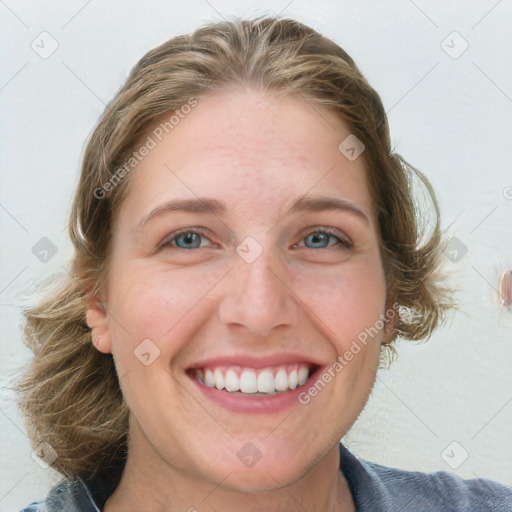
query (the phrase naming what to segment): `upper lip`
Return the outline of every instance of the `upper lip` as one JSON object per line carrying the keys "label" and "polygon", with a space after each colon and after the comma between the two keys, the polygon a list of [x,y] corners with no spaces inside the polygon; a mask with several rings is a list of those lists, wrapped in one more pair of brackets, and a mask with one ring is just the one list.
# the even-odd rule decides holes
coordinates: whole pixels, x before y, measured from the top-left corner
{"label": "upper lip", "polygon": [[236,366],[259,369],[269,367],[273,367],[282,365],[303,363],[317,367],[323,364],[314,360],[309,357],[291,353],[282,353],[263,357],[259,356],[243,355],[235,355],[205,359],[190,366],[190,369],[221,366]]}

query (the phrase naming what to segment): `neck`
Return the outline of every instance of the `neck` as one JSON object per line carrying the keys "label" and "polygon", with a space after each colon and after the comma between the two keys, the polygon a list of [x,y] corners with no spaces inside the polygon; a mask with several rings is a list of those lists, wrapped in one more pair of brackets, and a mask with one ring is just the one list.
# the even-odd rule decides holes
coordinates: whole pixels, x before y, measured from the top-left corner
{"label": "neck", "polygon": [[327,454],[306,473],[290,484],[282,486],[277,480],[273,489],[257,492],[241,492],[232,487],[228,487],[229,475],[222,481],[216,484],[171,466],[146,445],[140,446],[136,443],[130,442],[126,464],[119,484],[105,505],[104,512],[127,512],[144,510],[146,512],[212,512],[220,510],[224,512],[238,512],[242,510],[249,512],[279,512],[300,509],[312,512],[353,512],[355,508],[347,481],[339,468],[339,448],[336,444]]}

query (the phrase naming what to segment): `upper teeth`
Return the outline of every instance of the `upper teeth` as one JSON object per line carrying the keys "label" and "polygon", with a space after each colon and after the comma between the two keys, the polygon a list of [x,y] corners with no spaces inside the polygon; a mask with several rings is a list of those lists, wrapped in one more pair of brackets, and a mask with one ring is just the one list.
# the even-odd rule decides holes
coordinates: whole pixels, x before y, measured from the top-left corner
{"label": "upper teeth", "polygon": [[233,367],[220,367],[195,370],[196,377],[210,387],[215,387],[220,390],[224,389],[229,392],[256,393],[273,394],[277,392],[281,392],[296,388],[306,382],[309,376],[309,366],[304,364],[297,364],[271,368],[266,368],[259,370],[247,368]]}

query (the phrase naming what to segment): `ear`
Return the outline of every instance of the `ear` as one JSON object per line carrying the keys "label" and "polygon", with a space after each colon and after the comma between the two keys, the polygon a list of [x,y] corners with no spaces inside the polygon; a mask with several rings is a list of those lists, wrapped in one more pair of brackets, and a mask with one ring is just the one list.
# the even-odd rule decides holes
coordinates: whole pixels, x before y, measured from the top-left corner
{"label": "ear", "polygon": [[382,343],[386,344],[390,343],[393,338],[394,332],[398,317],[398,311],[397,302],[391,303],[391,301],[386,301],[386,308],[384,312],[384,323],[385,321],[384,330],[384,337]]}
{"label": "ear", "polygon": [[97,297],[87,293],[86,296],[87,303],[86,318],[86,323],[92,330],[91,335],[93,344],[97,349],[99,351],[106,354],[112,352],[112,342],[108,322],[107,313],[105,308],[98,299]]}

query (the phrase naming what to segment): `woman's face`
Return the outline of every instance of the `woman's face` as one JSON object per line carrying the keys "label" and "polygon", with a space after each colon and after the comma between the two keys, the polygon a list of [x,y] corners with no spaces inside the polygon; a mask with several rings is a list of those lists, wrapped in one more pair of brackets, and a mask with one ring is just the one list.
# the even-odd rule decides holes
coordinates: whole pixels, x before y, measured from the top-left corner
{"label": "woman's face", "polygon": [[[337,148],[351,133],[330,111],[295,97],[278,98],[252,90],[238,90],[199,99],[195,108],[159,139],[151,133],[156,145],[129,176],[131,186],[113,225],[112,253],[105,304],[108,314],[101,318],[90,306],[88,321],[96,324],[99,350],[113,353],[123,393],[131,412],[131,442],[135,450],[159,468],[169,467],[207,482],[241,490],[260,490],[290,483],[305,474],[334,447],[353,424],[365,404],[374,382],[380,347],[386,332],[380,328],[363,343],[357,337],[369,328],[381,327],[386,304],[385,279],[379,253],[378,233],[362,160]],[[344,200],[346,207],[328,208],[320,200]]]}

